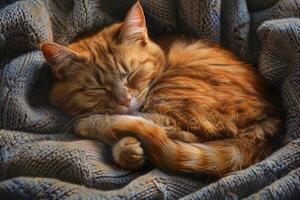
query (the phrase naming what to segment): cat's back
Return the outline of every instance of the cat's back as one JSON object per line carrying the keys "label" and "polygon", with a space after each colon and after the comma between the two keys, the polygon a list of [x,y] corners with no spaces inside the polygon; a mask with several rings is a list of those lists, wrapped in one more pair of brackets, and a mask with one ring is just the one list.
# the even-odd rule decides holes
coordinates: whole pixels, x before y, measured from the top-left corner
{"label": "cat's back", "polygon": [[191,40],[182,39],[182,37],[172,36],[167,42],[163,43],[165,47],[167,56],[167,65],[164,72],[159,79],[158,84],[170,83],[177,84],[178,88],[185,86],[189,86],[195,90],[206,92],[212,92],[212,93],[206,93],[206,96],[212,96],[214,92],[226,95],[227,94],[231,94],[234,96],[241,96],[241,94],[245,93],[254,97],[263,97],[265,92],[265,84],[254,67],[244,62],[236,56],[231,51],[221,48],[219,45],[200,40],[191,39]]}
{"label": "cat's back", "polygon": [[[267,97],[269,92],[264,82],[258,74],[254,67],[242,61],[229,51],[221,48],[217,45],[212,44],[198,40],[188,41],[174,38],[169,44],[169,49],[167,53],[167,67],[160,77],[151,91],[148,102],[149,110],[153,109],[157,112],[163,113],[173,117],[183,126],[193,127],[212,131],[230,129],[234,132],[240,127],[244,127],[254,119],[264,118],[266,114],[271,115],[276,115],[277,110],[273,104]],[[194,124],[194,121],[203,121],[199,124]]]}

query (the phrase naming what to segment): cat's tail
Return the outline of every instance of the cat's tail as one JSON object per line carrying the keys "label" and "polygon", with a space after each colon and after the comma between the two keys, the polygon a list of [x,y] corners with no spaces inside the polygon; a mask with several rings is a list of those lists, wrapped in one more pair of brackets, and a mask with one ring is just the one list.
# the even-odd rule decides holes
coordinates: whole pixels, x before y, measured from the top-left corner
{"label": "cat's tail", "polygon": [[143,147],[150,161],[159,168],[180,172],[201,172],[219,176],[221,176],[227,173],[239,170],[248,166],[258,161],[257,159],[265,156],[264,149],[268,149],[264,140],[258,141],[255,139],[247,137],[240,137],[242,138],[216,140],[202,143],[186,143],[170,139],[163,128],[153,123],[149,122],[150,123],[137,123],[133,126],[128,124],[130,128],[127,130],[134,132],[139,138],[144,146]]}

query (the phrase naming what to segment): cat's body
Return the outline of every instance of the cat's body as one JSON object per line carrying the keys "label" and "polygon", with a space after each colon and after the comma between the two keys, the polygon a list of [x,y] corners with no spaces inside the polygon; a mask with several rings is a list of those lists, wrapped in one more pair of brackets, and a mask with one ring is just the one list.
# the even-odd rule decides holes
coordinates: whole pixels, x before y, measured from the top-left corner
{"label": "cat's body", "polygon": [[218,47],[199,41],[178,41],[154,44],[148,37],[142,10],[138,2],[129,12],[124,24],[115,24],[92,36],[69,45],[68,49],[55,44],[44,44],[42,48],[47,61],[51,65],[57,81],[54,86],[52,94],[52,100],[54,104],[61,107],[68,113],[74,116],[91,113],[90,116],[80,120],[75,127],[77,134],[87,137],[95,138],[110,144],[116,143],[113,148],[113,155],[116,162],[123,167],[132,169],[140,167],[144,162],[144,154],[158,167],[174,171],[195,172],[203,172],[216,175],[221,175],[244,168],[264,158],[271,150],[272,140],[277,137],[281,122],[278,109],[271,100],[269,90],[253,68],[239,60],[229,52]]}

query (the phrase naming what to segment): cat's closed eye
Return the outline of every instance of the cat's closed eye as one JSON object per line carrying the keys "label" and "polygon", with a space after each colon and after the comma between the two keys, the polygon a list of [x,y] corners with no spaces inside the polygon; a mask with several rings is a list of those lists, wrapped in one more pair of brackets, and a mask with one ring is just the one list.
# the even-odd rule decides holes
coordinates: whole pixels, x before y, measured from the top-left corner
{"label": "cat's closed eye", "polygon": [[106,91],[108,89],[104,87],[91,87],[86,89],[93,90],[102,90]]}
{"label": "cat's closed eye", "polygon": [[128,75],[127,79],[128,85],[131,87],[136,88],[138,89],[141,85],[147,78],[144,70],[139,68],[135,70]]}
{"label": "cat's closed eye", "polygon": [[88,90],[98,92],[104,94],[109,92],[110,91],[109,88],[105,87],[98,86],[100,87],[93,87],[85,88]]}
{"label": "cat's closed eye", "polygon": [[138,70],[135,70],[131,72],[127,75],[127,82],[130,82],[132,78],[136,72]]}

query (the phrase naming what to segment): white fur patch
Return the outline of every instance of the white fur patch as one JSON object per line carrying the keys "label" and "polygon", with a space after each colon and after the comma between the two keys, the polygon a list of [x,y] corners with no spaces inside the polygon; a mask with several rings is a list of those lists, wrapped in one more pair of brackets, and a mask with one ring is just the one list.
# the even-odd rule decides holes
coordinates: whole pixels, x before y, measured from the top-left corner
{"label": "white fur patch", "polygon": [[139,109],[139,107],[138,103],[136,99],[136,97],[132,97],[130,101],[130,102],[129,106],[130,110],[135,111]]}
{"label": "white fur patch", "polygon": [[241,168],[241,164],[243,163],[243,157],[237,148],[233,147],[231,153],[231,162],[234,167],[234,168],[239,169]]}

